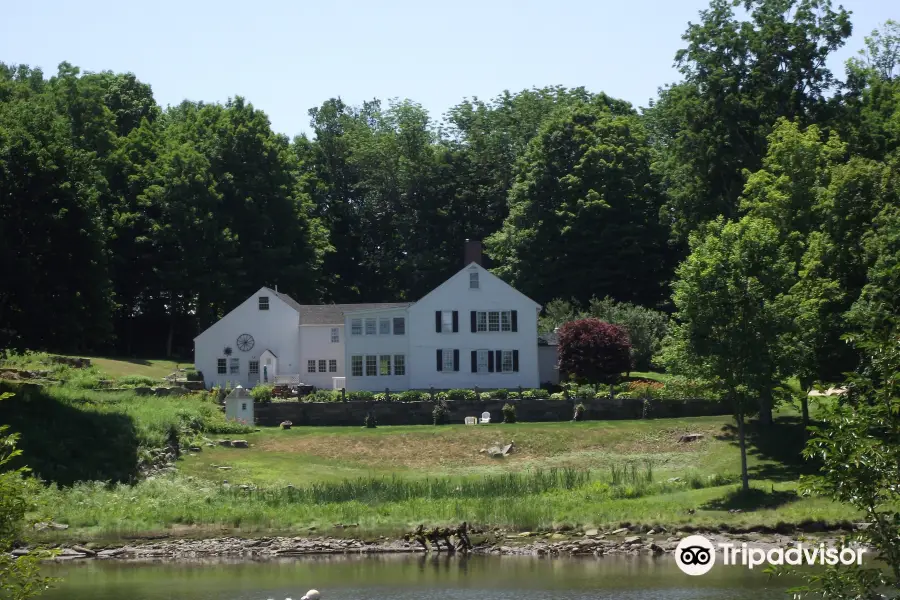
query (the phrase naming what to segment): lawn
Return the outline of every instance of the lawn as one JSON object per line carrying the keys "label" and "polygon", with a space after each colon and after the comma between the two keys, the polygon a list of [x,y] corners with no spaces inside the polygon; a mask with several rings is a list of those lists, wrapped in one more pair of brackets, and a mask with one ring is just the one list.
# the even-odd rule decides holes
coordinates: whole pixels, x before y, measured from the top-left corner
{"label": "lawn", "polygon": [[95,357],[82,357],[91,359],[92,363],[103,373],[113,378],[132,376],[142,376],[160,379],[172,373],[179,367],[193,367],[192,363],[155,359],[138,359]]}

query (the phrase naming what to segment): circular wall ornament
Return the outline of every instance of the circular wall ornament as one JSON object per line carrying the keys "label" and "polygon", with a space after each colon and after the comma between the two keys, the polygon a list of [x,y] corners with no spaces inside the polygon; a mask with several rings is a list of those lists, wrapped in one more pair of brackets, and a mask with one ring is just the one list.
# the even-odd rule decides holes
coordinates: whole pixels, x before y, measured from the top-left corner
{"label": "circular wall ornament", "polygon": [[236,342],[237,346],[241,351],[246,352],[252,349],[255,343],[254,338],[249,334],[245,333],[238,336]]}

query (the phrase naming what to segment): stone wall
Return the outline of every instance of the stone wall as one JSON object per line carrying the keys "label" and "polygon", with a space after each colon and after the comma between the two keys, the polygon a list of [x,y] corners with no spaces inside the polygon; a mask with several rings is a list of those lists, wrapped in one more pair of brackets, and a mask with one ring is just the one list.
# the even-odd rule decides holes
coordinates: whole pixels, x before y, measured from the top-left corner
{"label": "stone wall", "polygon": [[[502,422],[502,406],[508,402],[516,406],[517,420],[524,422],[542,422],[569,421],[573,418],[574,406],[580,402],[585,404],[585,420],[608,420],[731,415],[730,408],[723,402],[697,399],[687,400],[649,400],[646,409],[644,399],[621,398],[580,400],[526,399],[478,401],[448,401],[448,423],[461,425],[467,416],[480,416],[484,412],[490,412],[492,422]],[[431,424],[434,404],[430,402],[391,403],[363,401],[348,401],[327,403],[286,402],[255,405],[256,424],[263,426],[276,426],[287,419],[295,425],[334,426],[362,426],[368,411],[373,412],[379,425],[404,425]]]}

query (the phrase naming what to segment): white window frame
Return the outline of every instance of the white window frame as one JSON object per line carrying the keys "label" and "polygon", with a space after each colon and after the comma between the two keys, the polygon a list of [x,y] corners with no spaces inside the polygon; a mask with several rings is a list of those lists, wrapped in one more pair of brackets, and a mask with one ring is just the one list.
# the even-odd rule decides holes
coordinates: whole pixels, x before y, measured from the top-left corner
{"label": "white window frame", "polygon": [[327,360],[325,359],[319,359],[318,362],[318,371],[319,373],[323,373],[327,372]]}
{"label": "white window frame", "polygon": [[248,375],[259,375],[259,360],[250,360],[248,363]]}
{"label": "white window frame", "polygon": [[332,373],[336,373],[338,371],[337,366],[337,360],[335,359],[329,359],[328,368],[328,372]]}
{"label": "white window frame", "polygon": [[478,311],[476,314],[476,332],[487,332],[488,328],[488,321],[487,312],[483,311]]}
{"label": "white window frame", "polygon": [[442,324],[441,329],[441,333],[453,333],[453,311],[445,311],[441,311],[441,320]]}
{"label": "white window frame", "polygon": [[367,318],[363,321],[365,321],[365,335],[377,335],[377,319],[373,318]]}
{"label": "white window frame", "polygon": [[480,349],[476,351],[477,360],[476,358],[477,373],[489,373],[489,356],[490,350]]}
{"label": "white window frame", "polygon": [[268,296],[259,296],[258,299],[258,310],[269,310],[270,307],[269,298]]}
{"label": "white window frame", "polygon": [[402,376],[406,374],[405,363],[405,354],[397,354],[393,356],[394,366],[394,375],[400,375]]}
{"label": "white window frame", "polygon": [[513,350],[502,350],[501,353],[501,372],[505,373],[509,373],[513,372],[514,363],[513,358]]}
{"label": "white window frame", "polygon": [[442,372],[455,372],[454,363],[454,349],[442,349]]}
{"label": "white window frame", "polygon": [[340,338],[339,329],[338,327],[333,327],[332,326],[330,335],[331,343],[338,343],[340,342]]}
{"label": "white window frame", "polygon": [[229,361],[229,374],[235,375],[236,374],[240,374],[240,359],[232,357]]}
{"label": "white window frame", "polygon": [[480,284],[479,279],[479,271],[471,271],[469,274],[469,289],[479,289]]}
{"label": "white window frame", "polygon": [[392,359],[391,355],[379,355],[379,367],[378,372],[379,376],[391,376],[391,367]]}
{"label": "white window frame", "polygon": [[[405,317],[393,317],[393,335],[405,335]],[[399,331],[397,326],[399,322],[400,326]]]}
{"label": "white window frame", "polygon": [[352,355],[351,358],[351,376],[362,377],[364,372],[363,367],[364,360],[362,355]]}
{"label": "white window frame", "polygon": [[362,336],[363,332],[362,318],[352,318],[351,321],[351,335],[356,336]]}
{"label": "white window frame", "polygon": [[488,328],[487,326],[488,332],[500,332],[500,311],[490,311],[486,314],[488,314],[487,320]]}
{"label": "white window frame", "polygon": [[227,374],[227,358],[217,358],[217,374]]}
{"label": "white window frame", "polygon": [[377,376],[378,372],[378,359],[377,355],[366,355],[365,360],[365,376]]}
{"label": "white window frame", "polygon": [[379,335],[391,335],[391,318],[379,318]]}
{"label": "white window frame", "polygon": [[316,360],[314,359],[308,359],[307,364],[307,373],[315,373],[316,371]]}
{"label": "white window frame", "polygon": [[503,332],[512,332],[512,311],[500,311],[500,330]]}

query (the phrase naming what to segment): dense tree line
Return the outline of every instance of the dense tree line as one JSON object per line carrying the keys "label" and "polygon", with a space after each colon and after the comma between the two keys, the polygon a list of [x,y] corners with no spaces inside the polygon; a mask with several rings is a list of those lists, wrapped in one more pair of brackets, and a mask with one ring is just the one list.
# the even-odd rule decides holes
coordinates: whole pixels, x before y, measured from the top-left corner
{"label": "dense tree line", "polygon": [[[414,101],[370,102],[351,107],[336,97],[309,111],[311,133],[291,140],[272,131],[266,115],[240,96],[221,104],[190,102],[163,108],[154,100],[150,85],[130,74],[84,73],[64,62],[53,77],[24,65],[0,65],[0,254],[4,261],[0,297],[0,346],[138,354],[191,354],[191,338],[262,285],[276,286],[301,302],[416,300],[460,267],[464,239],[482,239],[495,272],[542,304],[560,297],[584,307],[597,298],[686,315],[676,287],[688,268],[675,269],[694,251],[716,256],[707,236],[725,235],[724,248],[743,253],[745,236],[779,251],[770,289],[803,307],[785,341],[804,350],[791,366],[811,382],[843,368],[850,360],[839,336],[852,327],[870,326],[897,306],[897,176],[900,159],[900,63],[897,25],[887,21],[841,74],[829,71],[824,60],[851,35],[850,14],[824,0],[746,0],[740,17],[730,0],[714,0],[684,34],[685,47],[675,56],[682,80],[664,87],[643,111],[601,92],[551,87],[465,100],[436,120]],[[725,276],[697,287],[727,285]],[[767,266],[748,267],[745,278]]]}

